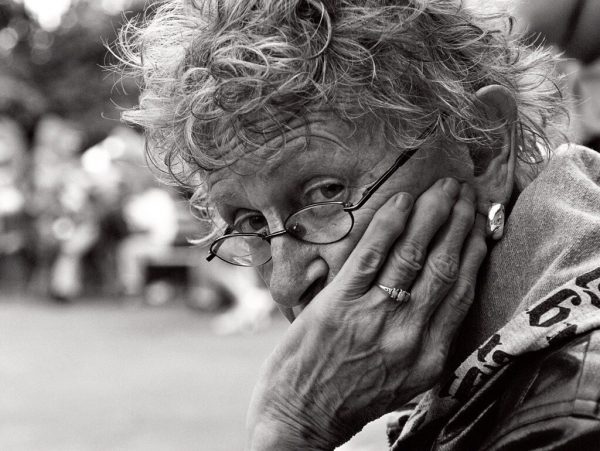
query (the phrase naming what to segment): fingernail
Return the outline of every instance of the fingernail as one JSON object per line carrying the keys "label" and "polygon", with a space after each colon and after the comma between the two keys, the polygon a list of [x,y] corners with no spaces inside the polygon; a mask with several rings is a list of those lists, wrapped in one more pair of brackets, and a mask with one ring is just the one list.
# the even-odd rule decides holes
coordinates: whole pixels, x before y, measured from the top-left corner
{"label": "fingernail", "polygon": [[397,197],[395,203],[396,201],[396,206],[399,210],[404,211],[408,210],[411,207],[412,203],[412,197],[410,194],[406,193],[400,193]]}
{"label": "fingernail", "polygon": [[453,198],[457,197],[460,191],[460,184],[453,178],[448,178],[444,180],[442,187],[445,192],[452,198]]}
{"label": "fingernail", "polygon": [[461,189],[460,193],[461,197],[473,204],[475,203],[475,193],[471,186],[466,183],[462,183],[461,185]]}

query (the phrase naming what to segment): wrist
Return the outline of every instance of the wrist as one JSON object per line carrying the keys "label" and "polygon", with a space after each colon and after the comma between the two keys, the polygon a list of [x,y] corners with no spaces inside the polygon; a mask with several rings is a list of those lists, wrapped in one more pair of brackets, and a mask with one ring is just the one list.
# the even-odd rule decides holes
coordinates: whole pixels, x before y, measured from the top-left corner
{"label": "wrist", "polygon": [[334,446],[328,446],[324,444],[319,444],[313,443],[317,437],[299,431],[298,427],[276,421],[261,421],[255,425],[251,431],[247,447],[247,451],[296,451],[300,449],[307,451],[330,451],[334,449]]}

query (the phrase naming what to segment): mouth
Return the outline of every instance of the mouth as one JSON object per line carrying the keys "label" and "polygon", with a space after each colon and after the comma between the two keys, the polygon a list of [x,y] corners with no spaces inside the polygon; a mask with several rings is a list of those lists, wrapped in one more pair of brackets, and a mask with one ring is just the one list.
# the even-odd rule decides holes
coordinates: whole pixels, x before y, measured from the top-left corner
{"label": "mouth", "polygon": [[299,300],[299,303],[295,306],[291,308],[294,314],[294,318],[296,318],[320,291],[325,287],[325,281],[322,277],[316,280],[304,291]]}

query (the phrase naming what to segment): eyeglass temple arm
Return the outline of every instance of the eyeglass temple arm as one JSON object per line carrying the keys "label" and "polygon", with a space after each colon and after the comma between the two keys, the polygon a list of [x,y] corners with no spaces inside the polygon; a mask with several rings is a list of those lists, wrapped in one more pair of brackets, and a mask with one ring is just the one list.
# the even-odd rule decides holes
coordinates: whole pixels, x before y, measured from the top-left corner
{"label": "eyeglass temple arm", "polygon": [[[222,244],[222,241],[215,243],[214,245],[209,248],[208,256],[206,257],[206,261],[212,261],[216,256],[216,252]],[[229,225],[225,230],[223,236],[228,234],[232,232],[233,228]],[[213,250],[214,247],[214,252]]]}
{"label": "eyeglass temple arm", "polygon": [[[362,207],[369,199],[372,195],[392,174],[418,151],[420,147],[416,146],[407,150],[398,157],[394,163],[383,175],[367,188],[359,201],[355,204],[344,207],[344,210],[349,212],[354,211]],[[436,127],[436,124],[433,124],[427,128],[419,135],[418,140],[422,140],[432,134]]]}
{"label": "eyeglass temple arm", "polygon": [[401,166],[409,159],[410,159],[419,148],[415,147],[406,151],[398,157],[394,163],[382,176],[366,189],[363,195],[359,201],[355,205],[350,205],[344,208],[345,211],[354,211],[362,207],[369,199],[376,190]]}

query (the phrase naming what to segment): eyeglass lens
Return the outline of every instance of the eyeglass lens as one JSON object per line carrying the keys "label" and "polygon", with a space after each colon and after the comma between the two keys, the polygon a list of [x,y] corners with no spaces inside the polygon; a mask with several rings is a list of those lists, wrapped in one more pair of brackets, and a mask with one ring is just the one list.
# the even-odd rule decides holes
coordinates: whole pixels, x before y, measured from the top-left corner
{"label": "eyeglass lens", "polygon": [[269,261],[271,257],[270,244],[260,236],[254,235],[233,235],[228,237],[223,238],[217,242],[214,251],[219,258],[229,263],[240,266],[259,266]]}
{"label": "eyeglass lens", "polygon": [[297,239],[307,242],[317,244],[327,244],[338,240],[345,236],[350,230],[353,224],[353,218],[349,213],[343,210],[343,205],[339,203],[326,203],[312,205],[295,213],[288,218],[285,224],[286,231]]}
{"label": "eyeglass lens", "polygon": [[[294,237],[305,242],[317,244],[326,244],[335,242],[345,237],[353,227],[353,216],[348,212],[343,210],[343,203],[324,203],[309,206],[291,215],[284,224],[285,230]],[[269,261],[271,257],[270,243],[265,238],[255,235],[233,235],[219,240],[218,246],[214,246],[213,251],[220,258],[232,264],[244,266],[259,266]]]}

